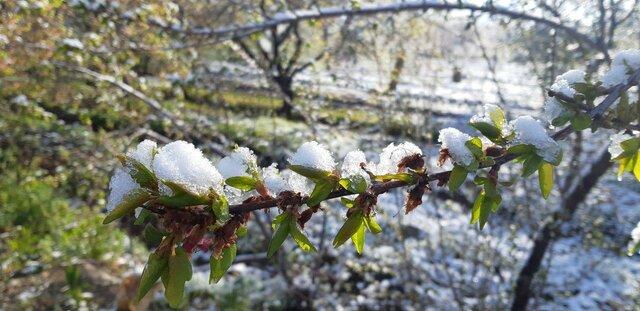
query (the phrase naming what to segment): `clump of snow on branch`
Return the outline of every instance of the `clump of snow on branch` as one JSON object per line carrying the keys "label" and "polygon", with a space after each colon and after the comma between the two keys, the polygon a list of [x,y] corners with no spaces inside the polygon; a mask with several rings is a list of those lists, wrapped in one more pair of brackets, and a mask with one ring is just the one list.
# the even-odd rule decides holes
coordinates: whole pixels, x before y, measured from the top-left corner
{"label": "clump of snow on branch", "polygon": [[376,168],[376,173],[380,175],[394,173],[398,172],[398,165],[402,159],[406,158],[405,157],[417,154],[422,155],[422,151],[419,147],[412,143],[408,142],[403,142],[403,143],[396,145],[392,143],[385,147],[380,155],[380,160]]}
{"label": "clump of snow on branch", "polygon": [[614,57],[610,70],[603,75],[602,82],[604,87],[611,87],[618,84],[623,83],[629,78],[632,71],[635,70],[640,69],[640,50],[624,50],[617,53]]}
{"label": "clump of snow on branch", "polygon": [[246,176],[257,170],[257,160],[253,151],[245,147],[238,147],[230,155],[225,157],[220,160],[217,167],[222,176],[226,179],[238,176]]}
{"label": "clump of snow on branch", "polygon": [[608,150],[611,155],[611,158],[615,158],[621,155],[624,151],[621,145],[622,142],[632,138],[634,138],[630,135],[625,133],[624,129],[623,131],[622,131],[611,136],[610,135],[610,140],[611,142],[609,146]]}
{"label": "clump of snow on branch", "polygon": [[[573,87],[574,84],[579,83],[586,83],[585,76],[585,72],[580,70],[570,70],[562,74],[557,76],[554,82],[550,88],[554,92],[562,94],[568,97],[573,97],[577,92]],[[567,110],[555,97],[550,97],[545,102],[544,112],[549,122],[567,112]]]}
{"label": "clump of snow on branch", "polygon": [[294,155],[289,159],[289,163],[293,165],[298,165],[316,169],[326,171],[334,171],[336,164],[330,151],[327,150],[325,146],[315,141],[309,141],[311,142],[306,142],[299,147]]}
{"label": "clump of snow on branch", "polygon": [[472,138],[467,134],[462,132],[457,129],[449,127],[444,129],[440,130],[438,140],[441,144],[441,149],[447,149],[450,156],[453,162],[461,165],[466,166],[470,165],[474,158],[470,150],[466,147],[465,143]]}
{"label": "clump of snow on branch", "polygon": [[121,168],[117,168],[109,184],[110,193],[107,199],[106,210],[109,211],[113,210],[117,205],[121,203],[126,196],[132,191],[141,187],[132,179],[128,172]]}
{"label": "clump of snow on branch", "polygon": [[[222,193],[223,177],[208,159],[206,159],[200,150],[195,148],[193,144],[182,141],[175,141],[160,148],[153,161],[153,168],[155,173],[159,179],[173,182],[182,186],[187,190],[197,195],[207,195],[212,188],[218,193]],[[168,195],[169,189],[161,186],[161,190]]]}
{"label": "clump of snow on branch", "polygon": [[269,194],[275,197],[280,193],[286,191],[290,191],[304,195],[308,195],[311,191],[311,187],[305,177],[291,171],[287,171],[280,173],[275,163],[268,167],[262,168],[262,176],[263,182]]}
{"label": "clump of snow on branch", "polygon": [[365,180],[369,181],[370,179],[369,175],[361,168],[361,163],[367,163],[366,157],[364,153],[360,150],[355,150],[347,153],[344,158],[341,169],[341,176],[347,178],[353,176],[362,176]]}
{"label": "clump of snow on branch", "polygon": [[146,167],[151,169],[152,165],[153,158],[155,154],[157,147],[157,143],[153,141],[149,140],[144,140],[126,154],[129,157],[134,159],[138,161]]}
{"label": "clump of snow on branch", "polygon": [[[110,192],[107,201],[106,207],[107,211],[111,211],[132,191],[140,187],[130,175],[127,168],[118,168],[111,179],[109,185]],[[152,161],[157,147],[156,143],[150,140],[144,140],[135,147],[126,153],[127,156],[136,160],[151,170],[152,165]]]}
{"label": "clump of snow on branch", "polygon": [[515,142],[522,144],[529,144],[534,146],[538,151],[538,155],[548,162],[555,162],[561,150],[559,144],[549,136],[543,126],[535,119],[529,116],[521,116],[509,123],[516,133]]}
{"label": "clump of snow on branch", "polygon": [[499,106],[491,104],[485,104],[483,107],[483,111],[471,117],[469,122],[472,123],[477,123],[482,122],[492,124],[493,122],[491,118],[491,115],[499,113],[502,114],[502,110]]}
{"label": "clump of snow on branch", "polygon": [[634,251],[635,252],[636,248],[640,243],[640,221],[632,231],[631,234],[631,240],[629,243],[629,255],[633,255]]}

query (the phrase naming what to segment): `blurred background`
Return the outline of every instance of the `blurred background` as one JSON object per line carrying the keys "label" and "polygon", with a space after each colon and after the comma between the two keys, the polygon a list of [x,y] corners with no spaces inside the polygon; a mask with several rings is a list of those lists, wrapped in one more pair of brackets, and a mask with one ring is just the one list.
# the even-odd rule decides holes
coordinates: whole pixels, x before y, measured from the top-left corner
{"label": "blurred background", "polygon": [[[134,225],[131,216],[109,226],[101,225],[110,176],[117,165],[116,155],[145,138],[163,144],[181,138],[198,146],[215,163],[236,145],[251,147],[263,165],[275,162],[284,169],[287,157],[305,140],[324,142],[338,158],[359,147],[372,159],[390,142],[412,141],[422,148],[434,170],[438,151],[437,132],[444,127],[456,127],[473,134],[466,121],[487,103],[501,105],[510,117],[526,114],[541,118],[547,89],[556,76],[570,69],[582,69],[595,76],[607,69],[610,56],[621,49],[640,48],[640,6],[637,0],[525,0],[452,2],[424,1],[243,0],[215,1],[0,0],[0,310],[129,309],[143,265],[153,244],[144,241],[145,227]],[[640,185],[630,176],[618,182],[605,156],[609,132],[584,132],[562,142],[565,153],[550,200],[541,199],[536,178],[518,179],[520,165],[508,165],[503,178],[518,181],[503,191],[503,205],[482,231],[469,224],[471,206],[477,190],[470,181],[454,194],[436,188],[411,215],[403,215],[404,192],[400,190],[379,197],[378,214],[384,233],[369,237],[362,257],[349,245],[334,250],[329,243],[344,218],[344,209],[330,200],[305,228],[318,253],[303,253],[289,240],[276,258],[267,260],[264,252],[271,235],[270,212],[254,212],[247,236],[239,241],[239,255],[227,276],[217,285],[208,285],[208,254],[194,254],[195,276],[188,284],[183,308],[196,310],[313,309],[387,310],[391,309],[496,310],[522,307],[523,300],[534,310],[637,310],[640,305],[640,260],[625,255],[630,233],[640,219]],[[136,309],[169,310],[157,287]]]}

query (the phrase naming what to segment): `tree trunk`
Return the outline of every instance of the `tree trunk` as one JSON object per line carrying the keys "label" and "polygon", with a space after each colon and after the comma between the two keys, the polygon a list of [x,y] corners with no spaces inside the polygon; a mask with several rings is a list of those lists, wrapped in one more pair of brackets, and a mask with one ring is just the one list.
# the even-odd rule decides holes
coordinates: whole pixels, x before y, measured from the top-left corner
{"label": "tree trunk", "polygon": [[536,236],[532,250],[516,281],[516,286],[511,310],[526,310],[528,302],[531,296],[531,285],[534,279],[535,275],[539,270],[545,254],[549,246],[554,242],[558,235],[560,226],[565,222],[570,221],[578,207],[584,200],[590,191],[596,184],[598,180],[608,169],[611,165],[609,152],[605,149],[595,162],[591,164],[589,171],[584,175],[573,180],[573,185],[568,190],[568,192],[562,200],[560,208],[549,218],[538,232]]}
{"label": "tree trunk", "polygon": [[283,96],[283,103],[281,107],[276,110],[277,115],[284,117],[288,119],[293,120],[303,121],[305,120],[301,113],[295,109],[293,102],[295,97],[295,93],[293,90],[293,77],[287,76],[274,76],[273,79],[279,88]]}

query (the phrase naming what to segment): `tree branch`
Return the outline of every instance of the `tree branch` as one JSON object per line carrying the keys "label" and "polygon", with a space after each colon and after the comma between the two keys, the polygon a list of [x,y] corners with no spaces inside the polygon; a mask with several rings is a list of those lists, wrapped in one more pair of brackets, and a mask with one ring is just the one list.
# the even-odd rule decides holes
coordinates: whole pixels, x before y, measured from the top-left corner
{"label": "tree branch", "polygon": [[[604,100],[587,114],[595,121],[601,118],[609,107],[620,97],[622,93],[640,82],[640,68],[631,75],[627,81],[614,87]],[[447,179],[451,171],[445,171],[437,173],[426,175],[410,184],[403,181],[393,181],[377,183],[371,186],[371,191],[376,195],[388,192],[389,190],[415,184],[422,182],[429,182]],[[231,205],[229,209],[231,214],[241,214],[257,210],[276,207],[279,201],[275,198],[259,202]],[[573,129],[570,125],[553,134],[551,137],[555,140],[562,140],[572,133]],[[495,159],[495,165],[501,165],[514,160],[517,156],[508,154]],[[331,193],[326,200],[353,194],[344,189],[340,189]]]}

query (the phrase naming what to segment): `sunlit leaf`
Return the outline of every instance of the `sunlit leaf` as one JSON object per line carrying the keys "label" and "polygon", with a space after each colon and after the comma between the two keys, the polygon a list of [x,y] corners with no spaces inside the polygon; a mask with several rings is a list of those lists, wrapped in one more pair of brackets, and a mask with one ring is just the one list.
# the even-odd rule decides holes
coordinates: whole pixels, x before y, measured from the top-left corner
{"label": "sunlit leaf", "polygon": [[224,249],[221,254],[217,258],[212,255],[210,259],[210,274],[209,283],[218,283],[227,271],[231,266],[236,256],[237,250],[237,244],[232,244],[232,245]]}
{"label": "sunlit leaf", "polygon": [[114,209],[107,215],[103,221],[103,224],[107,224],[124,216],[131,213],[138,207],[142,205],[149,200],[151,196],[148,191],[140,188],[131,191],[123,197],[120,203],[116,205]]}
{"label": "sunlit leaf", "polygon": [[539,180],[540,189],[544,198],[547,199],[553,187],[553,179],[554,181],[553,172],[553,167],[550,163],[544,162],[538,170]]}

